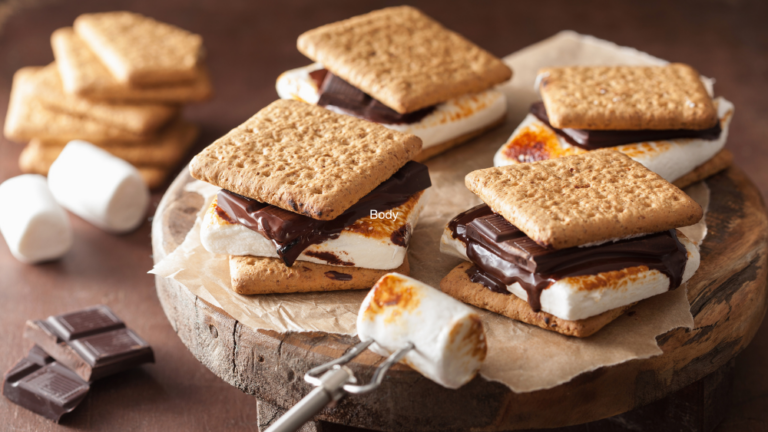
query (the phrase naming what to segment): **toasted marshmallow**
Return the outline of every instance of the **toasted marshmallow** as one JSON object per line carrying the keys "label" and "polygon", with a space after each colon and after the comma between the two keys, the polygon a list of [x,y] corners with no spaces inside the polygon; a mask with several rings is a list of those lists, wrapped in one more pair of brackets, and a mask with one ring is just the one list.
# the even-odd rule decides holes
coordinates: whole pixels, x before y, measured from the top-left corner
{"label": "toasted marshmallow", "polygon": [[395,273],[391,273],[382,277],[371,290],[362,303],[357,320],[357,332],[361,341],[374,340],[371,350],[383,356],[387,356],[405,347],[410,341],[416,348],[408,352],[402,361],[428,378],[445,387],[455,389],[470,381],[476,374],[485,358],[487,349],[485,333],[479,316],[468,306],[434,288],[412,278]]}
{"label": "toasted marshmallow", "polygon": [[128,232],[138,227],[145,218],[150,196],[148,188],[137,169],[127,162],[85,141],[70,141],[51,166],[48,176],[49,186],[54,197],[62,206],[100,228],[115,233]]}
{"label": "toasted marshmallow", "polygon": [[0,185],[0,202],[4,204],[0,214],[0,230],[13,256],[22,262],[35,263],[56,259],[62,256],[71,248],[73,240],[72,230],[66,212],[55,200],[49,189],[45,178],[39,175],[27,174],[8,179]]}
{"label": "toasted marshmallow", "polygon": [[[501,118],[506,112],[506,97],[500,90],[490,89],[479,93],[463,95],[438,105],[434,111],[418,122],[409,124],[382,124],[387,128],[415,135],[422,139],[422,150],[436,145],[489,125]],[[315,70],[324,69],[320,62],[308,66],[287,71],[279,76],[276,85],[278,95],[283,99],[294,99],[317,105],[319,98],[319,89],[309,74]],[[327,109],[343,114],[349,113],[333,106],[328,106]]]}
{"label": "toasted marshmallow", "polygon": [[[650,270],[646,267],[631,267],[622,270],[589,275],[568,277],[560,279],[541,292],[541,310],[562,319],[571,320],[583,319],[669,291],[670,279],[658,270]],[[700,255],[697,246],[678,230],[678,238],[687,250],[687,260],[682,280],[683,284],[692,277],[700,265]],[[441,252],[470,261],[466,254],[466,245],[461,241],[452,237],[450,230],[446,228],[442,235],[440,248]],[[511,293],[527,301],[527,293],[517,282],[506,287]]]}
{"label": "toasted marshmallow", "polygon": [[[338,237],[309,247],[299,256],[297,260],[328,265],[339,265],[384,270],[394,269],[402,264],[407,252],[407,246],[425,202],[425,192],[419,192],[400,206],[382,214],[386,218],[363,217],[342,231]],[[249,255],[259,257],[278,258],[275,245],[260,233],[240,224],[233,224],[220,217],[216,210],[217,201],[214,199],[205,214],[201,229],[201,241],[206,250],[212,253],[238,256]]]}
{"label": "toasted marshmallow", "polygon": [[[696,139],[692,138],[636,143],[617,146],[612,148],[627,155],[671,183],[710,159],[723,148],[726,143],[730,124],[734,110],[733,104],[722,98],[715,98],[722,131],[719,137],[714,140]],[[556,158],[586,152],[586,150],[570,144],[547,125],[539,120],[532,114],[528,114],[508,140],[497,152],[494,157],[494,166],[502,166],[519,163]]]}

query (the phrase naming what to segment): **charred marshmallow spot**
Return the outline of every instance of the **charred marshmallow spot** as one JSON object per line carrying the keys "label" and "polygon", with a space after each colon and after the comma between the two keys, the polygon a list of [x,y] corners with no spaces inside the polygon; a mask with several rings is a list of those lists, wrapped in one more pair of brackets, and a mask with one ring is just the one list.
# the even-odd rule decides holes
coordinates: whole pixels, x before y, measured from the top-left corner
{"label": "charred marshmallow spot", "polygon": [[390,274],[381,278],[373,288],[374,295],[365,313],[371,320],[375,319],[376,315],[382,315],[386,314],[385,321],[389,323],[396,321],[402,314],[405,311],[411,312],[417,309],[420,303],[420,295],[416,289],[396,275]]}
{"label": "charred marshmallow spot", "polygon": [[[722,98],[717,98],[713,101],[717,107],[721,131],[717,139],[691,138],[682,138],[640,142],[609,147],[625,154],[661,176],[668,181],[673,182],[710,159],[723,148],[727,140],[730,122],[734,111],[733,104]],[[524,120],[516,129],[505,144],[501,146],[494,157],[494,166],[499,166],[550,159],[584,152],[585,150],[570,144],[542,121],[532,114],[528,114]]]}

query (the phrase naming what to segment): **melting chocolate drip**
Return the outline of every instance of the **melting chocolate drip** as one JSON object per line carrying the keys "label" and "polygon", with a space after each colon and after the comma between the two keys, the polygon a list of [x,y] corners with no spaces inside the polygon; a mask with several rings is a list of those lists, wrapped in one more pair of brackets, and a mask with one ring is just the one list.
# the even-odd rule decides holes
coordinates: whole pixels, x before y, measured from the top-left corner
{"label": "melting chocolate drip", "polygon": [[311,72],[310,76],[318,87],[320,93],[320,97],[317,104],[324,107],[329,106],[334,106],[351,115],[377,123],[390,124],[409,124],[418,122],[434,111],[435,106],[428,107],[409,113],[401,114],[388,107],[329,71],[322,69]]}
{"label": "melting chocolate drip", "polygon": [[219,216],[231,223],[237,223],[260,233],[275,244],[278,255],[289,268],[307,247],[338,237],[343,229],[353,224],[356,220],[369,216],[372,209],[381,212],[400,206],[417,193],[431,186],[428,170],[425,165],[410,161],[388,179],[382,183],[339,216],[332,220],[317,220],[248,198],[226,190],[219,192],[217,199],[217,212]]}
{"label": "melting chocolate drip", "polygon": [[338,272],[334,271],[329,271],[324,273],[326,277],[327,277],[333,280],[344,281],[349,281],[353,279],[352,275]]}
{"label": "melting chocolate drip", "polygon": [[652,270],[658,270],[670,279],[670,289],[675,289],[681,284],[688,254],[673,230],[648,235],[638,238],[606,243],[597,246],[556,249],[539,245],[502,217],[496,214],[487,205],[482,204],[460,214],[449,223],[452,236],[467,245],[466,255],[475,265],[467,271],[473,282],[481,283],[495,292],[508,293],[506,286],[518,282],[528,294],[528,301],[534,311],[539,312],[541,292],[559,279],[573,276],[590,275],[644,265]]}
{"label": "melting chocolate drip", "polygon": [[408,243],[410,236],[410,225],[406,223],[391,234],[390,239],[392,243],[399,246],[406,247]]}
{"label": "melting chocolate drip", "polygon": [[720,135],[721,129],[719,120],[713,127],[701,130],[681,129],[659,130],[608,130],[560,129],[554,128],[549,122],[548,116],[543,102],[537,102],[531,105],[530,112],[538,119],[547,125],[570,144],[589,150],[642,142],[667,140],[685,138],[695,138],[707,140],[716,140]]}

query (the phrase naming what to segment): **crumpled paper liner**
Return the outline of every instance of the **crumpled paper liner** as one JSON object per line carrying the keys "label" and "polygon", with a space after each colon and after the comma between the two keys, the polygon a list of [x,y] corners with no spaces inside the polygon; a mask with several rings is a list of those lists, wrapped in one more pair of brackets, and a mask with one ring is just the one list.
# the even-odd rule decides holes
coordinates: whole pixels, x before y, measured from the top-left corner
{"label": "crumpled paper liner", "polygon": [[[582,373],[635,359],[651,357],[662,353],[656,342],[657,336],[679,327],[693,328],[693,321],[684,285],[678,289],[641,302],[629,312],[587,339],[570,338],[478,309],[486,327],[489,351],[480,375],[487,379],[503,383],[516,392],[527,392],[550,388],[568,381]],[[506,124],[466,145],[427,162],[433,183],[428,202],[413,235],[409,252],[413,277],[438,288],[441,279],[461,260],[439,253],[439,240],[446,222],[460,212],[481,202],[464,187],[464,176],[474,170],[491,166],[494,153],[505,141],[527,112],[529,105],[540,97],[533,87],[537,69],[546,66],[585,64],[663,64],[667,62],[635,50],[567,31],[508,56],[504,59],[514,70],[514,78],[501,88],[508,97],[509,112]],[[199,233],[203,207],[194,226],[180,246],[155,266],[151,272],[178,281],[199,297],[222,309],[242,324],[255,329],[267,329],[282,332],[318,331],[350,335],[356,334],[355,324],[358,310],[366,291],[240,296],[231,290],[228,257],[207,252],[200,243]],[[219,189],[196,180],[186,186],[186,190],[202,194],[207,205]],[[685,190],[706,209],[710,191],[703,182]],[[700,244],[706,234],[706,225],[704,220],[683,230],[689,238]]]}

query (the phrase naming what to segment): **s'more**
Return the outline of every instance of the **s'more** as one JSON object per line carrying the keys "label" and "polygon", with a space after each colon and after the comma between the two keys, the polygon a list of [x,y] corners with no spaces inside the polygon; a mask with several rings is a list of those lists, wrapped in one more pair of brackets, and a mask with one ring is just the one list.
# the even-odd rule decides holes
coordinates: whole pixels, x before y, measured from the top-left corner
{"label": "s'more", "polygon": [[703,217],[703,209],[677,187],[620,152],[604,149],[550,160],[477,170],[467,175],[464,182],[484,203],[458,215],[447,224],[441,239],[441,251],[468,261],[454,268],[441,282],[441,289],[457,299],[529,324],[570,336],[588,337],[620,316],[636,302],[675,289],[690,279],[699,267],[700,257],[697,245],[676,228],[694,224]]}
{"label": "s'more", "polygon": [[734,110],[733,104],[722,97],[713,98],[711,88],[693,67],[683,64],[674,63],[662,66],[581,66],[544,68],[538,72],[537,84],[542,100],[531,105],[529,113],[494,157],[494,166],[501,166],[550,159],[605,148],[610,148],[625,154],[679,187],[683,187],[721,171],[730,165],[733,156],[724,148]]}
{"label": "s'more", "polygon": [[201,228],[201,243],[211,253],[229,255],[232,287],[239,294],[251,294],[368,289],[383,275],[393,271],[407,275],[409,270],[406,252],[424,202],[424,192],[431,184],[427,167],[411,160],[421,149],[421,140],[413,135],[391,130],[377,124],[297,101],[277,100],[195,156],[190,165],[190,173],[195,178],[222,188],[206,211]]}
{"label": "s'more", "polygon": [[284,99],[294,99],[325,107],[333,111],[373,121],[391,129],[416,135],[422,140],[423,148],[414,160],[422,161],[464,142],[503,122],[507,109],[505,95],[494,87],[512,78],[512,70],[496,57],[411,6],[387,8],[316,28],[299,36],[297,44],[299,50],[316,63],[285,72],[278,79],[276,85],[279,96]]}

